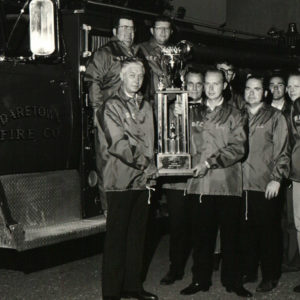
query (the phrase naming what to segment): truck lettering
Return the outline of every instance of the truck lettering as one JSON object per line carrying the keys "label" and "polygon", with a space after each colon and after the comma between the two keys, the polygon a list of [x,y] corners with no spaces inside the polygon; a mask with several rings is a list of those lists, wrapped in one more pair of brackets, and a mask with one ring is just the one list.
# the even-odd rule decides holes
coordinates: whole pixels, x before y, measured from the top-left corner
{"label": "truck lettering", "polygon": [[24,117],[24,111],[23,107],[17,107],[16,110],[17,117],[18,119],[22,117]]}
{"label": "truck lettering", "polygon": [[60,135],[60,131],[59,128],[45,128],[43,131],[43,136],[48,139],[55,138],[56,138]]}
{"label": "truck lettering", "polygon": [[0,114],[0,125],[4,126],[8,124],[11,120],[15,120],[23,118],[39,118],[51,120],[55,121],[59,124],[61,122],[60,117],[58,111],[54,108],[50,108],[42,106],[33,106],[27,105],[25,106],[19,106],[14,109],[9,110],[9,112]]}
{"label": "truck lettering", "polygon": [[8,118],[7,114],[1,114],[0,117],[0,121],[2,125],[6,125],[8,122]]}
{"label": "truck lettering", "polygon": [[15,141],[24,140],[35,140],[35,130],[33,129],[24,129],[18,128],[16,129],[11,129],[7,130],[1,129],[0,132],[0,141],[15,140]]}

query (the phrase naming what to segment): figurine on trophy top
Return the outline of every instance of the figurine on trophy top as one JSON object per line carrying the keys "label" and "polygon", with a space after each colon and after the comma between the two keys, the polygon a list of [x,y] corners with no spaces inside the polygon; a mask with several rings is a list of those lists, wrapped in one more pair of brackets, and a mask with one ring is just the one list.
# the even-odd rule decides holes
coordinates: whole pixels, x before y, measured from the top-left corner
{"label": "figurine on trophy top", "polygon": [[[170,78],[170,86],[166,87],[166,90],[177,90],[184,89],[184,84],[183,80],[184,76],[184,64],[187,57],[191,49],[191,44],[184,40],[179,42],[176,46],[170,46],[162,48],[163,62],[167,65],[168,74]],[[181,82],[180,86],[178,86],[179,78]]]}

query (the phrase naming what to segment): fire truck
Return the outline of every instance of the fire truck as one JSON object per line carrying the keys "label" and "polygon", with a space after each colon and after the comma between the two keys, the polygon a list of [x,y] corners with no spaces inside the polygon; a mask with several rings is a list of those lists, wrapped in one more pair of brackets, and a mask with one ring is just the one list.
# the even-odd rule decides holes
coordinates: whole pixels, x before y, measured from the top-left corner
{"label": "fire truck", "polygon": [[[90,235],[105,231],[105,217],[102,211],[95,168],[94,139],[95,130],[89,105],[88,93],[83,81],[86,63],[92,52],[106,43],[111,38],[112,19],[116,15],[126,11],[134,15],[137,23],[137,42],[149,38],[149,25],[155,14],[103,3],[99,0],[70,1],[48,0],[0,0],[0,176],[0,247],[14,249],[21,251]],[[283,66],[299,64],[299,57],[289,55],[286,49],[265,38],[263,47],[256,47],[262,44],[262,37],[236,38],[237,32],[225,32],[207,25],[210,32],[198,30],[195,25],[206,27],[202,24],[193,24],[180,20],[175,20],[175,40],[190,39],[194,45],[194,56],[197,64],[210,63],[215,59],[225,57],[237,64],[247,62],[258,67]]]}

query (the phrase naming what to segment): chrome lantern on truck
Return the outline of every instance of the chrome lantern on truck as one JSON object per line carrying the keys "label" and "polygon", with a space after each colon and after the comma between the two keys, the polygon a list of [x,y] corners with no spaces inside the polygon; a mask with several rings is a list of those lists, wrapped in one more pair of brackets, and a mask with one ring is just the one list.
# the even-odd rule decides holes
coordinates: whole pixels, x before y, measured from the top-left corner
{"label": "chrome lantern on truck", "polygon": [[55,10],[54,3],[50,0],[32,0],[29,5],[30,27],[30,49],[34,55],[45,56],[52,54],[56,48],[55,23]]}

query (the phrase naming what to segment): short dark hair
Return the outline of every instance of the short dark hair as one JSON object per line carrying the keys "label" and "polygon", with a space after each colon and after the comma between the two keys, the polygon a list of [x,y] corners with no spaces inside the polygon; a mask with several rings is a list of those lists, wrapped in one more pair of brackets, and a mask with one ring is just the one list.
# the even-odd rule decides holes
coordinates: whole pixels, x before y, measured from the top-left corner
{"label": "short dark hair", "polygon": [[248,77],[247,78],[245,82],[245,86],[247,82],[252,79],[257,79],[255,80],[261,81],[263,89],[266,90],[267,88],[267,83],[265,77],[259,74],[252,74]]}
{"label": "short dark hair", "polygon": [[122,14],[120,15],[119,15],[114,19],[113,24],[113,28],[117,29],[119,26],[121,18],[122,19],[130,20],[134,23],[135,23],[133,18],[134,17],[129,14]]}
{"label": "short dark hair", "polygon": [[185,75],[185,81],[187,77],[189,74],[196,74],[200,76],[202,80],[203,81],[204,81],[204,77],[201,71],[195,68],[192,67],[188,68],[188,69]]}
{"label": "short dark hair", "polygon": [[226,82],[226,78],[224,72],[220,70],[215,67],[210,67],[212,68],[208,68],[205,72],[204,75],[204,79],[207,74],[207,73],[211,72],[209,73],[216,73],[221,74],[223,82]]}
{"label": "short dark hair", "polygon": [[281,78],[284,82],[286,84],[287,79],[285,74],[280,71],[275,70],[275,71],[272,72],[268,79],[268,81],[269,83],[271,79],[275,77],[277,77]]}
{"label": "short dark hair", "polygon": [[170,23],[170,27],[172,28],[173,26],[171,18],[168,16],[163,15],[159,15],[153,20],[152,27],[153,28],[154,28],[157,22],[166,22]]}
{"label": "short dark hair", "polygon": [[215,62],[215,66],[216,68],[218,64],[225,64],[229,66],[230,66],[234,67],[232,68],[235,69],[235,67],[233,63],[228,60],[224,59],[225,60],[219,60]]}

